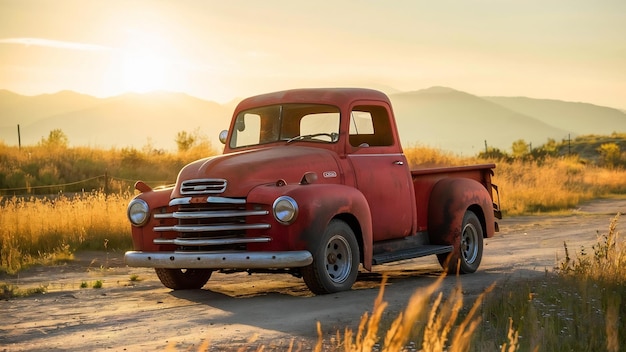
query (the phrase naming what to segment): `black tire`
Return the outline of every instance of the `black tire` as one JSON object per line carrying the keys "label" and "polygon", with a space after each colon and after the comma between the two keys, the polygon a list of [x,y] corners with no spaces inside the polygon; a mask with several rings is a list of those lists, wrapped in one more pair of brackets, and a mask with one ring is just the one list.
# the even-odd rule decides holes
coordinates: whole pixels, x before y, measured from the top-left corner
{"label": "black tire", "polygon": [[468,210],[464,216],[458,240],[453,241],[454,249],[451,253],[438,255],[438,259],[444,270],[451,274],[463,274],[474,273],[478,268],[482,259],[483,247],[483,230],[480,221],[474,212]]}
{"label": "black tire", "polygon": [[349,290],[356,280],[358,274],[359,260],[360,256],[359,247],[352,229],[344,222],[340,220],[332,220],[327,227],[323,234],[318,247],[314,250],[313,257],[313,263],[303,268],[302,271],[303,278],[308,288],[315,294],[325,294]]}
{"label": "black tire", "polygon": [[212,270],[208,269],[177,269],[155,268],[155,271],[158,277],[164,286],[174,290],[200,289],[206,284],[212,274]]}

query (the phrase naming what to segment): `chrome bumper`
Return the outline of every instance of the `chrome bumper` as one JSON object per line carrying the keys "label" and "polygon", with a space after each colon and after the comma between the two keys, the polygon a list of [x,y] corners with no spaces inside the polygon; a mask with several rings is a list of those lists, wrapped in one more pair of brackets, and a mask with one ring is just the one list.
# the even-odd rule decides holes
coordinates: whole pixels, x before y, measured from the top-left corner
{"label": "chrome bumper", "polygon": [[135,267],[169,268],[174,269],[250,269],[289,268],[306,266],[312,263],[312,254],[308,251],[267,252],[155,252],[129,251],[125,253],[125,261],[128,266]]}

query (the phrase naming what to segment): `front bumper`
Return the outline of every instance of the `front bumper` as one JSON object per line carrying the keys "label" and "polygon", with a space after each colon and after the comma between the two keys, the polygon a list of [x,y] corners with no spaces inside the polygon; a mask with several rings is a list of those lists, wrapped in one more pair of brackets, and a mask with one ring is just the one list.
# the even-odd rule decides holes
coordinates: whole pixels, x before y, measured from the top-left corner
{"label": "front bumper", "polygon": [[129,251],[125,253],[125,261],[128,266],[135,267],[167,268],[174,269],[272,269],[302,267],[309,265],[313,262],[312,254],[308,251],[268,252],[153,252]]}

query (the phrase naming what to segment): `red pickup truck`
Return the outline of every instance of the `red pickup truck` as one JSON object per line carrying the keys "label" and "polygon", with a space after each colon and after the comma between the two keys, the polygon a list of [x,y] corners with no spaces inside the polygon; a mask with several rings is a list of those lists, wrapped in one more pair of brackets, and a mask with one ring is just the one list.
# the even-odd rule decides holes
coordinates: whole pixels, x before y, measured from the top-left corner
{"label": "red pickup truck", "polygon": [[193,162],[182,169],[173,187],[154,190],[139,180],[134,187],[141,192],[128,205],[128,216],[132,226],[133,250],[124,254],[128,266],[153,267],[162,284],[171,289],[197,289],[205,285],[213,271],[289,273],[302,278],[313,293],[320,294],[349,290],[356,280],[360,264],[364,270],[371,270],[374,265],[435,254],[445,270],[454,273],[473,273],[479,266],[483,252],[483,238],[493,236],[498,229],[496,218],[501,219],[500,207],[492,198],[497,189],[491,182],[494,164],[410,170],[401,146],[390,100],[386,95],[376,90],[349,88],[325,89],[296,89],[254,96],[240,102],[234,112],[229,131],[223,131],[219,138],[225,145],[223,154]]}

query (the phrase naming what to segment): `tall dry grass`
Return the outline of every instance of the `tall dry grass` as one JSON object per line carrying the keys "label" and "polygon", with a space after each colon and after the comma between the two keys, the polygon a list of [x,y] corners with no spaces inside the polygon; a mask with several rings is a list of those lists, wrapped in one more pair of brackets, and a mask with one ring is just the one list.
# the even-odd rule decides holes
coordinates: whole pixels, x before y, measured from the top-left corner
{"label": "tall dry grass", "polygon": [[[469,307],[464,306],[464,295],[462,287],[459,281],[448,293],[444,288],[445,273],[429,285],[413,292],[405,308],[390,320],[385,311],[389,304],[383,300],[387,279],[384,275],[372,310],[363,314],[355,331],[349,328],[327,337],[323,335],[321,323],[317,322],[317,341],[299,340],[292,338],[288,345],[275,348],[259,340],[256,334],[239,346],[212,346],[208,339],[203,340],[196,351],[218,350],[241,351],[296,351],[369,352],[373,351],[388,352],[415,351],[436,352],[458,352],[475,350],[474,338],[481,326],[483,318],[481,311],[485,299],[493,289],[493,284],[479,295]],[[505,332],[504,338],[498,342],[501,352],[513,352],[518,350],[518,333],[510,325]],[[176,351],[176,342],[172,340],[165,351]]]}
{"label": "tall dry grass", "polygon": [[439,166],[446,166],[469,165],[479,163],[496,163],[493,183],[498,185],[500,192],[501,208],[505,216],[562,211],[572,209],[584,202],[596,198],[614,195],[626,195],[626,169],[604,168],[590,164],[576,156],[566,157],[548,157],[538,160],[490,160],[471,157],[466,158],[424,147],[416,147],[404,151],[411,167],[416,168]]}
{"label": "tall dry grass", "polygon": [[132,245],[125,210],[131,195],[106,195],[100,192],[75,195],[71,198],[61,195],[57,197],[0,198],[0,210],[2,214],[0,218],[0,271],[13,273],[26,266],[71,259],[74,251],[82,249],[87,250],[126,249]]}
{"label": "tall dry grass", "polygon": [[575,208],[583,202],[602,197],[626,194],[626,170],[608,169],[586,164],[574,156],[567,158],[550,158],[540,161],[518,161],[498,163],[493,181],[499,186],[502,205],[505,215],[515,215],[561,211]]}
{"label": "tall dry grass", "polygon": [[553,272],[548,272],[541,278],[503,282],[486,299],[486,303],[483,307],[483,315],[487,323],[475,337],[483,349],[490,350],[497,346],[488,342],[503,339],[505,327],[513,320],[513,327],[519,334],[519,346],[522,351],[617,351],[626,346],[626,301],[626,242],[620,238],[616,227],[620,216],[618,213],[611,222],[606,233],[598,233],[597,240],[590,251],[583,247],[572,254],[565,243],[565,258],[560,259]]}
{"label": "tall dry grass", "polygon": [[509,163],[499,163],[494,178],[494,183],[498,184],[503,208],[509,215],[544,212],[558,210],[569,209],[574,207],[584,200],[591,199],[594,194],[594,186],[584,182],[585,173],[589,170],[586,166],[571,159],[548,159],[542,162],[530,161],[521,161],[517,160]]}
{"label": "tall dry grass", "polygon": [[619,232],[616,230],[618,221],[621,215],[619,212],[611,222],[607,233],[602,234],[598,233],[596,242],[592,247],[593,254],[589,253],[583,248],[578,252],[576,257],[572,258],[569,253],[568,247],[564,243],[565,251],[565,257],[557,268],[558,273],[565,277],[574,277],[578,279],[602,282],[604,287],[617,283],[626,283],[626,243],[619,238]]}
{"label": "tall dry grass", "polygon": [[[46,195],[61,192],[86,192],[107,190],[111,192],[124,192],[129,190],[137,179],[147,181],[156,186],[175,181],[176,176],[181,168],[188,163],[217,153],[207,140],[183,152],[169,153],[154,149],[148,145],[141,149],[127,148],[105,150],[85,147],[57,147],[29,146],[20,148],[8,146],[0,141],[0,195],[8,196],[13,195],[36,194]],[[100,177],[107,174],[108,178]]]}
{"label": "tall dry grass", "polygon": [[[109,189],[118,192],[105,197],[101,186],[94,185],[95,192],[84,193],[79,197],[71,198],[64,196],[48,198],[36,197],[14,197],[6,196],[0,200],[0,259],[0,271],[14,272],[23,266],[54,256],[67,257],[74,251],[80,249],[103,249],[106,239],[110,248],[130,248],[131,243],[125,211],[127,203],[131,197],[129,184],[112,178]],[[602,168],[588,164],[575,157],[565,158],[548,158],[537,161],[497,161],[493,182],[499,186],[501,207],[505,216],[566,210],[574,208],[584,201],[614,194],[626,194],[626,170]],[[132,149],[116,150],[108,152],[86,148],[71,148],[63,153],[36,148],[20,151],[0,144],[0,150],[11,152],[0,163],[0,178],[10,180],[18,176],[2,171],[22,165],[20,170],[30,170],[40,176],[37,182],[43,182],[46,170],[51,171],[49,182],[67,181],[69,170],[76,176],[87,177],[108,166],[112,176],[130,177],[129,182],[138,179],[148,180],[160,177],[174,179],[177,172],[187,161],[204,156],[205,148],[196,148],[184,153],[151,155],[147,152]],[[475,158],[464,158],[432,148],[417,146],[404,151],[412,168],[460,165],[467,165],[494,161]]]}
{"label": "tall dry grass", "polygon": [[[365,313],[362,317],[356,333],[347,328],[342,338],[335,339],[335,344],[328,347],[334,350],[342,350],[348,352],[363,352],[377,350],[385,352],[405,351],[409,345],[419,350],[437,352],[448,351],[452,352],[469,351],[471,346],[471,338],[480,324],[481,318],[479,311],[486,294],[493,289],[493,285],[479,295],[467,313],[462,311],[464,295],[460,283],[455,286],[445,299],[442,285],[446,275],[442,275],[435,282],[424,288],[416,290],[412,295],[405,309],[399,313],[389,326],[383,328],[384,322],[383,314],[388,304],[383,299],[386,278],[383,279],[379,293],[374,303],[374,307],[371,314]],[[324,347],[324,342],[318,322],[318,342],[316,346],[316,351],[322,351]]]}

